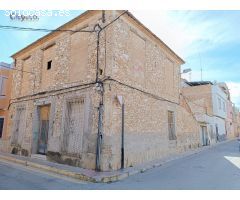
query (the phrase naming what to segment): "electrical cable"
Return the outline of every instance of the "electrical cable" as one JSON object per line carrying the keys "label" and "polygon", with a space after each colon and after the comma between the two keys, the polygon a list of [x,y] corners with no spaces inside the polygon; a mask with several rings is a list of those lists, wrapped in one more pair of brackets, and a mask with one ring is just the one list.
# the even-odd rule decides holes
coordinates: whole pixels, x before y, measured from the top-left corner
{"label": "electrical cable", "polygon": [[108,81],[107,80],[116,82],[117,83],[124,86],[129,88],[143,93],[157,100],[165,101],[171,103],[173,103],[179,105],[179,103],[169,100],[159,96],[143,90],[127,84],[112,78],[108,77],[108,78],[104,80]]}
{"label": "electrical cable", "polygon": [[52,29],[38,28],[22,27],[12,26],[0,25],[0,29],[3,30],[10,30],[25,31],[32,31],[47,32],[74,32],[72,33],[79,32],[87,32],[91,33],[95,31],[93,30],[83,30],[84,28],[79,30],[63,29]]}

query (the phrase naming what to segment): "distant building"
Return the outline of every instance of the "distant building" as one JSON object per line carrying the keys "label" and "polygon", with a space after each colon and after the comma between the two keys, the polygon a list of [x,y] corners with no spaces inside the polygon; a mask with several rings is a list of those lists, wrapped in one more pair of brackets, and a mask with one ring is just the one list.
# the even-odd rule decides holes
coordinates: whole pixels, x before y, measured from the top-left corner
{"label": "distant building", "polygon": [[233,106],[233,119],[234,135],[235,137],[239,137],[240,135],[240,115],[239,108],[238,108],[235,106]]}
{"label": "distant building", "polygon": [[234,137],[234,133],[233,116],[233,108],[234,104],[231,101],[231,97],[230,92],[226,84],[227,83],[218,83],[219,86],[226,95],[227,96],[226,105],[226,109],[227,113],[225,121],[226,125],[226,134],[228,138],[232,138]]}
{"label": "distant building", "polygon": [[8,114],[8,108],[11,95],[12,75],[12,70],[8,68],[11,68],[11,65],[8,64],[3,62],[0,62],[0,150],[1,150],[5,149],[8,136],[7,135],[7,126],[9,117]]}
{"label": "distant building", "polygon": [[225,121],[227,117],[227,95],[218,84],[207,81],[189,82],[185,80],[182,80],[182,94],[186,99],[194,115],[199,123],[200,127],[200,136],[202,141],[202,145],[207,145],[226,139],[226,132]]}

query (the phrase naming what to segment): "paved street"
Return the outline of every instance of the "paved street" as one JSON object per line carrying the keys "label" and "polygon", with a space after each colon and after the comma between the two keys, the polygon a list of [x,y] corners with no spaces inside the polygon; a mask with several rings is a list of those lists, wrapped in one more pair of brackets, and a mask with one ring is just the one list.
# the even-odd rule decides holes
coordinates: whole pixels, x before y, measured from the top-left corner
{"label": "paved street", "polygon": [[162,166],[137,175],[132,176],[122,181],[106,184],[97,184],[84,182],[55,175],[52,175],[34,170],[30,170],[13,164],[0,163],[0,189],[240,189],[240,154],[238,151],[238,145],[237,141],[231,141],[203,151],[199,154],[190,156],[170,162]]}

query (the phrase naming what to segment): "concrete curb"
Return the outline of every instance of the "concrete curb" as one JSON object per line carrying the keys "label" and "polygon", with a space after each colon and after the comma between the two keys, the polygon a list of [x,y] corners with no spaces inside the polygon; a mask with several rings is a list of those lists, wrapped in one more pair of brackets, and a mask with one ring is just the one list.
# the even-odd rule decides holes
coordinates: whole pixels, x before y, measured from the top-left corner
{"label": "concrete curb", "polygon": [[95,182],[97,181],[93,178],[85,175],[61,169],[57,169],[59,168],[49,166],[36,163],[30,161],[26,161],[15,158],[10,157],[6,156],[0,155],[0,160],[5,161],[6,161],[14,163],[28,167],[30,167],[44,171],[51,172],[62,175],[86,181]]}
{"label": "concrete curb", "polygon": [[52,166],[37,163],[32,161],[19,159],[11,156],[1,155],[0,153],[0,160],[14,163],[28,167],[36,168],[37,169],[62,175],[81,180],[86,181],[97,183],[104,183],[115,182],[121,180],[122,180],[128,177],[139,173],[143,173],[149,170],[154,168],[159,167],[169,162],[190,156],[215,147],[221,144],[223,144],[234,140],[236,139],[231,139],[215,144],[215,145],[203,147],[190,152],[186,152],[182,154],[166,159],[159,160],[144,164],[134,167],[130,167],[125,169],[112,172],[98,172],[91,176],[92,175],[81,173],[75,172],[68,170],[62,169]]}

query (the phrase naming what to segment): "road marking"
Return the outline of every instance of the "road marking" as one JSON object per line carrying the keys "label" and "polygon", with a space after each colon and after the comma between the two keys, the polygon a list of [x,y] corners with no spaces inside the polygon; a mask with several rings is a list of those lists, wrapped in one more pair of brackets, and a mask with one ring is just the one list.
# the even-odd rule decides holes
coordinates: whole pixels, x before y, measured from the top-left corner
{"label": "road marking", "polygon": [[228,156],[224,156],[224,158],[231,162],[231,163],[240,169],[240,157],[234,157]]}

